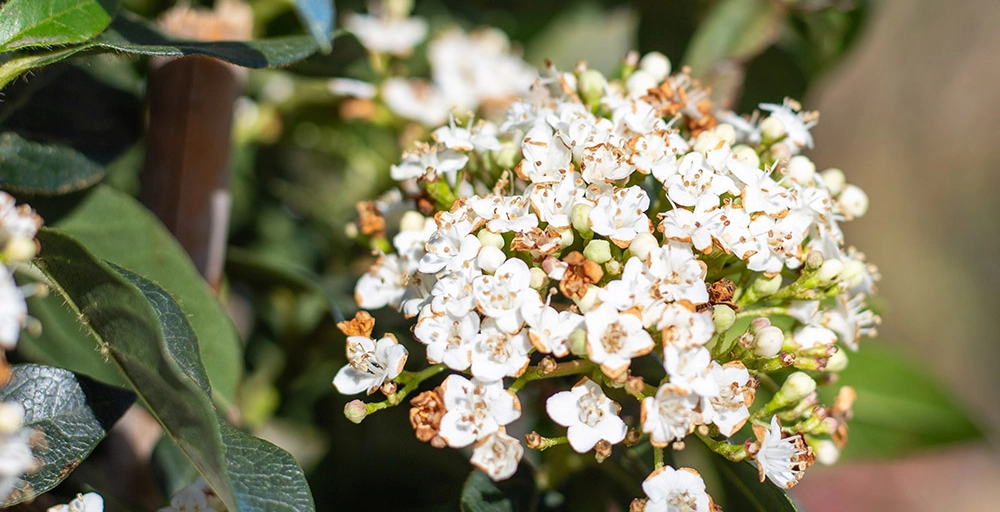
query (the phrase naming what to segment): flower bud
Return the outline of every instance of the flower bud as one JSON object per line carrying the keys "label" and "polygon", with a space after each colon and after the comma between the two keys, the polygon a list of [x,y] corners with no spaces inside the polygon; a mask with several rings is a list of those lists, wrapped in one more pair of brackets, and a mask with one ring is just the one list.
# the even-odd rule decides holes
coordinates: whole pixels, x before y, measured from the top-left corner
{"label": "flower bud", "polygon": [[605,269],[607,274],[616,276],[621,274],[623,267],[620,261],[614,259],[610,259],[605,265]]}
{"label": "flower bud", "polygon": [[601,288],[591,284],[589,284],[584,296],[579,299],[575,299],[575,302],[581,313],[585,313],[594,307],[598,300],[598,296]]}
{"label": "flower bud", "polygon": [[520,144],[516,144],[511,141],[505,141],[501,143],[501,149],[493,153],[495,161],[498,167],[505,169],[512,169],[516,167],[518,163],[522,158],[522,154]]}
{"label": "flower bud", "polygon": [[659,243],[651,233],[639,233],[634,237],[629,246],[629,250],[632,256],[637,256],[641,261],[646,261],[651,251],[659,247]]}
{"label": "flower bud", "polygon": [[575,240],[575,236],[573,230],[569,228],[560,228],[556,230],[560,237],[560,241],[559,243],[562,248],[566,248],[573,244]]}
{"label": "flower bud", "polygon": [[599,71],[591,69],[587,69],[580,74],[578,81],[581,98],[586,105],[593,105],[599,103],[601,99],[604,95],[607,84],[607,80]]}
{"label": "flower bud", "polygon": [[11,262],[25,262],[29,261],[36,256],[37,250],[37,244],[33,238],[21,236],[13,236],[7,243],[3,251],[6,261]]}
{"label": "flower bud", "polygon": [[591,224],[589,216],[594,207],[585,203],[578,203],[573,206],[571,212],[571,220],[573,228],[582,234],[591,233]]}
{"label": "flower bud", "polygon": [[781,287],[782,279],[780,275],[775,275],[774,277],[768,278],[764,276],[759,277],[751,284],[751,289],[757,297],[766,297],[772,295],[778,291]]}
{"label": "flower bud", "polygon": [[587,332],[583,329],[575,329],[570,335],[568,340],[571,353],[580,357],[587,357],[587,346],[586,342]]}
{"label": "flower bud", "polygon": [[702,153],[706,153],[717,148],[722,139],[720,136],[713,131],[704,131],[698,135],[693,146],[693,150]]}
{"label": "flower bud", "polygon": [[847,184],[841,192],[836,201],[847,220],[851,220],[863,216],[866,212],[868,208],[869,200],[865,192],[858,186],[851,184]]}
{"label": "flower bud", "polygon": [[477,263],[484,273],[491,274],[502,264],[507,260],[507,255],[500,249],[492,245],[482,246],[477,257]]}
{"label": "flower bud", "polygon": [[769,359],[778,355],[784,343],[784,333],[778,326],[769,325],[758,330],[755,334],[753,344],[753,352],[756,356]]}
{"label": "flower bud", "polygon": [[816,278],[823,284],[830,284],[837,280],[844,268],[844,264],[839,259],[831,259],[824,261],[817,271]]}
{"label": "flower bud", "polygon": [[531,267],[529,270],[529,286],[533,289],[540,291],[546,286],[548,285],[549,279],[546,273],[543,269],[536,267]]}
{"label": "flower bud", "polygon": [[839,458],[841,450],[832,440],[826,439],[818,440],[810,444],[816,456],[816,461],[824,465],[831,465],[836,463]]}
{"label": "flower bud", "polygon": [[399,222],[400,231],[418,231],[423,229],[427,219],[417,211],[409,210],[402,215]]}
{"label": "flower bud", "polygon": [[19,403],[13,402],[0,402],[0,435],[8,436],[14,434],[22,428],[25,413],[24,409]]}
{"label": "flower bud", "polygon": [[793,152],[788,144],[784,142],[778,142],[771,145],[769,150],[770,160],[774,160],[787,161],[793,156]]}
{"label": "flower bud", "polygon": [[800,401],[808,396],[816,390],[816,383],[814,379],[805,372],[797,371],[788,376],[772,401],[776,401],[783,405],[793,404]]}
{"label": "flower bud", "polygon": [[783,122],[774,116],[770,116],[761,121],[759,127],[761,131],[762,138],[765,143],[775,142],[785,136],[786,130]]}
{"label": "flower bud", "polygon": [[790,159],[787,165],[788,176],[793,180],[800,184],[804,185],[812,182],[814,176],[816,171],[816,166],[807,156],[801,155],[796,155]]}
{"label": "flower bud", "polygon": [[712,314],[716,332],[724,332],[729,330],[735,322],[736,318],[736,314],[730,307],[722,305],[718,305],[714,307]]}
{"label": "flower bud", "polygon": [[592,239],[586,246],[583,252],[585,258],[599,264],[606,263],[612,259],[610,244],[607,240],[599,239]]}
{"label": "flower bud", "polygon": [[713,130],[718,137],[718,138],[725,141],[730,146],[734,144],[736,139],[736,134],[735,130],[733,126],[729,124],[720,124]]}
{"label": "flower bud", "polygon": [[841,192],[846,182],[846,178],[844,174],[840,169],[834,168],[830,168],[822,171],[821,176],[825,186],[829,190],[830,194],[835,196]]}
{"label": "flower bud", "polygon": [[654,51],[646,54],[642,57],[639,63],[639,68],[648,73],[658,82],[662,81],[671,73],[671,63],[668,57],[659,52]]}
{"label": "flower bud", "polygon": [[824,261],[824,256],[821,251],[813,250],[806,255],[805,262],[805,268],[810,271],[819,269],[823,265]]}
{"label": "flower bud", "polygon": [[626,83],[626,89],[630,95],[640,96],[646,94],[649,89],[655,88],[659,85],[659,81],[650,73],[641,69],[637,69],[628,79]]}
{"label": "flower bud", "polygon": [[345,405],[344,412],[346,418],[350,421],[356,424],[360,424],[364,420],[368,413],[366,405],[361,400],[355,399]]}
{"label": "flower bud", "polygon": [[840,280],[846,284],[848,288],[852,288],[860,284],[861,280],[866,276],[866,264],[860,260],[851,258],[843,262],[844,267],[840,275]]}
{"label": "flower bud", "polygon": [[482,245],[485,247],[493,247],[501,250],[505,245],[505,242],[501,234],[492,232],[487,229],[482,229],[478,232],[477,237]]}
{"label": "flower bud", "polygon": [[824,369],[827,372],[838,373],[846,369],[848,362],[848,357],[845,351],[838,348],[839,349],[830,356]]}
{"label": "flower bud", "polygon": [[746,145],[741,144],[734,147],[733,152],[737,160],[755,168],[760,168],[760,160],[759,156],[754,149]]}

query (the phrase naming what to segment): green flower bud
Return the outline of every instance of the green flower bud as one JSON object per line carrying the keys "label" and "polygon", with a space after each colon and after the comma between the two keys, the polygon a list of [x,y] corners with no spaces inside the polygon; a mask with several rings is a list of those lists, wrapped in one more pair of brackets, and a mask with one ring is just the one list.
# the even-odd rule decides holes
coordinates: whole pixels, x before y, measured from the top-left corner
{"label": "green flower bud", "polygon": [[360,424],[368,414],[367,407],[365,403],[360,400],[355,399],[345,405],[344,412],[346,418],[353,423]]}
{"label": "green flower bud", "polygon": [[735,156],[739,161],[758,169],[760,168],[760,160],[759,156],[754,149],[746,145],[740,145],[734,146],[733,151]]}
{"label": "green flower bud", "polygon": [[426,222],[426,218],[416,211],[410,210],[407,211],[401,216],[399,226],[400,231],[418,231],[423,229]]}
{"label": "green flower bud", "polygon": [[848,357],[844,349],[839,349],[830,356],[824,369],[825,371],[833,373],[838,373],[846,369],[848,362]]}
{"label": "green flower bud", "polygon": [[560,228],[556,230],[560,237],[560,246],[563,248],[569,247],[574,243],[575,239],[574,231],[570,228]]}
{"label": "green flower bud", "polygon": [[584,329],[575,329],[570,335],[568,340],[571,353],[580,357],[586,357],[587,355],[586,340],[587,334]]}
{"label": "green flower bud", "polygon": [[780,140],[787,133],[783,122],[779,119],[773,116],[769,116],[762,121],[759,126],[763,141],[765,144]]}
{"label": "green flower bud", "polygon": [[786,168],[790,178],[800,184],[806,184],[811,183],[816,171],[816,166],[807,156],[801,155],[796,155],[791,158],[788,163]]}
{"label": "green flower bud", "polygon": [[778,326],[769,325],[758,330],[754,337],[752,348],[754,354],[759,357],[767,359],[777,356],[781,350],[784,343],[784,333]]}
{"label": "green flower bud", "polygon": [[780,275],[776,275],[768,279],[766,276],[761,276],[754,280],[751,286],[752,292],[758,297],[765,297],[775,294],[780,288],[782,283],[782,279]]}
{"label": "green flower bud", "polygon": [[726,332],[732,327],[736,319],[736,314],[730,307],[722,305],[718,305],[714,307],[712,314],[716,332]]}
{"label": "green flower bud", "polygon": [[501,148],[499,151],[493,152],[494,159],[497,165],[502,169],[514,169],[518,163],[522,158],[521,147],[510,141],[505,141],[501,143]]}
{"label": "green flower bud", "polygon": [[650,233],[639,233],[634,237],[629,246],[629,251],[632,256],[636,256],[643,261],[647,261],[650,252],[659,247],[659,243],[655,237],[655,236]]}
{"label": "green flower bud", "polygon": [[492,232],[487,229],[481,229],[477,234],[477,238],[484,247],[494,247],[499,249],[503,249],[505,245],[505,242],[501,234]]}
{"label": "green flower bud", "polygon": [[653,76],[656,80],[661,81],[665,79],[671,72],[671,62],[665,55],[659,52],[654,51],[646,54],[642,57],[639,63],[639,68]]}
{"label": "green flower bud", "polygon": [[835,196],[841,192],[846,184],[846,178],[843,172],[837,168],[830,168],[822,171],[821,176],[824,183],[830,194]]}
{"label": "green flower bud", "polygon": [[529,270],[529,285],[531,288],[541,292],[548,283],[549,279],[545,271],[537,267],[531,267]]}
{"label": "green flower bud", "polygon": [[585,313],[594,307],[598,300],[598,295],[601,289],[601,288],[590,283],[586,292],[583,297],[574,300],[581,313]]}
{"label": "green flower bud", "polygon": [[586,246],[583,252],[585,258],[599,264],[605,263],[612,259],[612,256],[610,244],[607,240],[599,239],[592,239]]}
{"label": "green flower bud", "polygon": [[607,85],[607,80],[599,71],[591,69],[587,69],[580,74],[578,79],[579,91],[584,104],[589,105],[593,105],[598,104],[605,94],[605,89]]}
{"label": "green flower bud", "polygon": [[830,259],[832,260],[827,260],[817,269],[816,278],[823,284],[830,284],[837,280],[842,273],[845,265],[838,259]]}
{"label": "green flower bud", "polygon": [[805,372],[797,371],[788,376],[783,384],[772,400],[772,402],[777,402],[786,405],[798,402],[814,392],[816,388],[816,383],[814,379]]}
{"label": "green flower bud", "polygon": [[589,214],[594,209],[591,205],[583,203],[575,204],[571,211],[571,221],[573,228],[582,234],[586,234],[591,232],[591,223],[589,218]]}
{"label": "green flower bud", "polygon": [[806,255],[805,262],[805,266],[806,270],[813,271],[819,269],[823,264],[825,259],[823,255],[820,251],[812,250]]}
{"label": "green flower bud", "polygon": [[730,146],[734,144],[736,139],[736,135],[735,130],[733,126],[729,124],[720,124],[713,130],[718,137],[718,138],[725,141]]}

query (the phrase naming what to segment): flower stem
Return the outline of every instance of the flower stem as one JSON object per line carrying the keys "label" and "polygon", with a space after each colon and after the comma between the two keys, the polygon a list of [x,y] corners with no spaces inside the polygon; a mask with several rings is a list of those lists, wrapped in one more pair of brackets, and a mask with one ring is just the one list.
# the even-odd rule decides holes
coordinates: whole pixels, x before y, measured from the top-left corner
{"label": "flower stem", "polygon": [[592,362],[584,360],[576,360],[560,363],[558,364],[555,369],[547,373],[543,372],[539,366],[530,367],[517,379],[508,387],[508,390],[515,393],[530,381],[572,375],[587,373],[591,371],[595,366]]}
{"label": "flower stem", "polygon": [[724,440],[718,441],[700,433],[695,432],[698,437],[713,451],[731,461],[737,462],[747,459],[747,454],[744,445],[733,445]]}
{"label": "flower stem", "polygon": [[663,448],[653,447],[654,465],[654,470],[662,468],[664,465],[664,455]]}

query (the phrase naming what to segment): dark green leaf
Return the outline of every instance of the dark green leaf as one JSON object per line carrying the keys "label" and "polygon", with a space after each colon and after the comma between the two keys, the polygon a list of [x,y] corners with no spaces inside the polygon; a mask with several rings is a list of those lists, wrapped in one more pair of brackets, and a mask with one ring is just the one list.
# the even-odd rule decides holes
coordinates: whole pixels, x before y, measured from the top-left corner
{"label": "dark green leaf", "polygon": [[716,64],[727,60],[744,61],[761,52],[776,40],[785,12],[778,3],[768,0],[721,0],[713,8],[704,22],[694,35],[684,58],[684,63],[690,66],[694,75],[702,76]]}
{"label": "dark green leaf", "polygon": [[[945,391],[945,387],[932,376],[927,367],[920,367],[906,359],[899,351],[874,343],[865,343],[857,353],[849,353],[849,363],[838,384],[853,386],[857,394],[853,419],[849,422],[850,438],[844,456],[864,456],[895,457],[914,450],[938,445],[984,439],[983,430],[955,397]],[[832,396],[825,397],[825,403],[831,403]]]}
{"label": "dark green leaf", "polygon": [[311,36],[289,36],[241,42],[226,41],[220,42],[204,42],[182,41],[170,38],[145,23],[127,16],[118,16],[106,31],[89,44],[95,47],[141,55],[164,56],[201,55],[217,58],[243,67],[258,68],[283,66],[302,59],[315,52],[319,48],[316,42]]}
{"label": "dark green leaf", "polygon": [[515,474],[510,478],[506,480],[495,482],[481,470],[476,469],[471,472],[463,487],[460,504],[462,512],[518,512],[535,510],[538,497],[538,492],[533,472],[529,465],[521,464]]}
{"label": "dark green leaf", "polygon": [[111,267],[100,262],[69,236],[51,229],[42,229],[38,236],[43,249],[36,261],[54,283],[55,291],[61,294],[81,316],[164,430],[185,454],[231,511],[271,510],[295,512],[313,510],[311,497],[303,474],[288,454],[270,444],[239,432],[217,416],[209,396],[210,391],[205,370],[200,361],[197,340],[181,309],[165,291],[142,277],[120,267]]}
{"label": "dark green leaf", "polygon": [[103,168],[82,154],[69,147],[57,144],[41,144],[29,141],[12,132],[0,133],[0,188],[14,192],[45,195],[58,195],[82,189],[92,185],[103,177]]}
{"label": "dark green leaf", "polygon": [[0,11],[0,52],[9,51],[32,46],[47,46],[80,43],[88,40],[102,32],[110,23],[118,7],[118,0],[9,0]]}
{"label": "dark green leaf", "polygon": [[711,454],[713,465],[722,483],[722,492],[710,489],[710,493],[726,512],[795,512],[800,511],[786,492],[776,486],[768,480],[760,483],[759,474],[757,468],[748,462],[733,462],[715,454]]}
{"label": "dark green leaf", "polygon": [[40,469],[19,481],[12,496],[0,504],[6,506],[28,500],[53,488],[69,475],[89,454],[136,398],[133,394],[124,390],[103,385],[76,375],[64,369],[32,364],[22,364],[13,366],[13,378],[7,386],[0,389],[0,400],[17,402],[26,405],[25,425],[38,428],[44,436],[44,444],[34,452],[41,462]]}
{"label": "dark green leaf", "polygon": [[155,281],[176,297],[201,343],[201,359],[206,366],[213,390],[229,403],[234,399],[242,371],[241,343],[227,313],[194,267],[183,248],[152,214],[132,198],[107,187],[97,186],[67,215],[55,222],[53,226],[68,233],[80,241],[98,257],[130,270]]}
{"label": "dark green leaf", "polygon": [[335,8],[332,0],[295,0],[295,6],[300,18],[320,48],[322,52],[327,53],[331,51],[332,47],[331,43],[334,29],[335,13]]}

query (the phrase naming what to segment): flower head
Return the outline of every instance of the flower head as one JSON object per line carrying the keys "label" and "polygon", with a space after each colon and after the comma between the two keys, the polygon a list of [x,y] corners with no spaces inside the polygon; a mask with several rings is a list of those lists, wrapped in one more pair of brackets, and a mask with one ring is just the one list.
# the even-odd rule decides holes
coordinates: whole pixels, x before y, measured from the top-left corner
{"label": "flower head", "polygon": [[333,382],[340,393],[347,394],[355,394],[364,391],[371,395],[387,381],[391,381],[402,372],[408,354],[406,348],[398,343],[394,335],[388,334],[377,341],[371,338],[359,336],[350,336],[347,340],[347,350],[348,364],[341,368]]}
{"label": "flower head", "polygon": [[546,402],[546,410],[550,418],[558,424],[567,427],[567,437],[572,448],[581,454],[592,449],[599,441],[604,440],[612,444],[617,444],[623,440],[628,428],[618,415],[620,408],[618,404],[608,398],[599,385],[588,379],[584,379],[570,390],[557,393],[548,398]]}
{"label": "flower head", "polygon": [[752,454],[756,460],[761,482],[767,477],[780,488],[787,489],[796,485],[803,475],[805,470],[814,462],[815,456],[811,448],[807,445],[804,437],[801,433],[782,438],[780,421],[776,415],[771,420],[770,430],[758,425],[753,425],[753,431],[757,439],[756,443],[751,443],[748,452]]}

